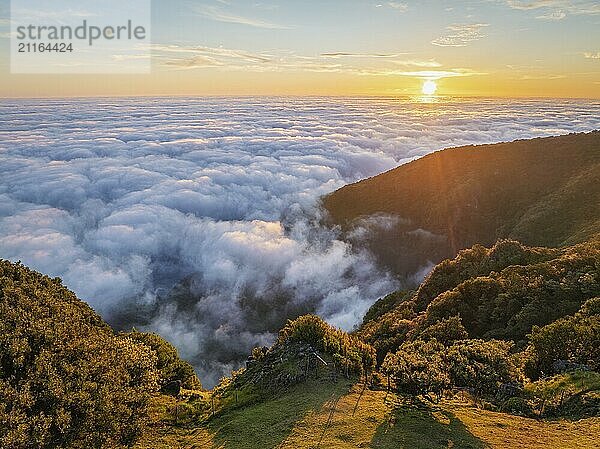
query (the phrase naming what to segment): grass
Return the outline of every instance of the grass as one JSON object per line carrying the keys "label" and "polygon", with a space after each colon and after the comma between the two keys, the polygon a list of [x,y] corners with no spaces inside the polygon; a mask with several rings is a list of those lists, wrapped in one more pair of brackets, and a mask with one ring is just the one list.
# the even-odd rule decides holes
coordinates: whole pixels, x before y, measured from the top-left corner
{"label": "grass", "polygon": [[600,448],[600,418],[590,418],[577,421],[543,421],[479,409],[465,403],[448,401],[434,407],[422,404],[408,404],[395,395],[381,391],[363,390],[362,384],[345,381],[333,382],[312,379],[289,390],[286,394],[236,408],[224,408],[212,419],[174,426],[171,413],[164,413],[174,407],[174,399],[161,398],[156,406],[155,423],[152,429],[135,448],[140,449],[318,449],[341,449],[362,448],[385,449],[441,449],[454,448],[467,449],[500,448],[537,449]]}
{"label": "grass", "polygon": [[512,415],[476,409],[462,405],[455,405],[447,407],[466,427],[472,434],[486,443],[490,448],[525,449],[600,449],[600,418],[590,418],[578,421],[559,420],[555,421],[543,421],[519,417]]}

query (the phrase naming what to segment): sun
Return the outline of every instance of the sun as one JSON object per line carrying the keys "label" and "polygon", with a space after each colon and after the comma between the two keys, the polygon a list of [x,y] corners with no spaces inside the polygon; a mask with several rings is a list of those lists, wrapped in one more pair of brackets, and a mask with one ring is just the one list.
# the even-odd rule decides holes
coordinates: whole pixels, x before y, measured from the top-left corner
{"label": "sun", "polygon": [[425,95],[434,95],[437,89],[437,85],[434,81],[430,80],[426,80],[423,84],[422,89],[422,93]]}

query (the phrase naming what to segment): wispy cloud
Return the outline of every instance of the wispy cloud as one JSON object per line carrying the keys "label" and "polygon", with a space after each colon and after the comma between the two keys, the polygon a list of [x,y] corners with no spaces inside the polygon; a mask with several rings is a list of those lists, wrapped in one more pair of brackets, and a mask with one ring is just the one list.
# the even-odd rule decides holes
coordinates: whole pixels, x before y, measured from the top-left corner
{"label": "wispy cloud", "polygon": [[382,53],[381,54],[375,53],[360,53],[338,52],[330,52],[328,53],[321,53],[321,57],[332,58],[341,58],[345,57],[360,58],[393,58],[407,53],[386,54]]}
{"label": "wispy cloud", "polygon": [[486,23],[476,23],[474,24],[454,24],[447,27],[447,34],[436,39],[431,42],[434,45],[446,47],[464,47],[469,43],[480,39],[484,37],[482,29],[490,25]]}
{"label": "wispy cloud", "polygon": [[536,16],[536,20],[537,19],[552,21],[558,21],[563,19],[568,15],[562,10],[557,10],[553,11],[551,10],[543,14]]}
{"label": "wispy cloud", "polygon": [[513,9],[525,11],[541,10],[544,12],[534,17],[537,19],[555,21],[564,19],[569,15],[596,15],[600,14],[600,3],[595,0],[503,0],[509,7]]}
{"label": "wispy cloud", "polygon": [[195,13],[204,17],[220,22],[237,24],[266,29],[290,29],[291,27],[266,21],[259,19],[242,16],[227,12],[218,7],[210,6],[193,7]]}
{"label": "wispy cloud", "polygon": [[407,60],[398,60],[392,61],[396,64],[402,66],[428,67],[431,68],[441,67],[442,64],[432,59],[428,60],[420,60],[411,59]]}
{"label": "wispy cloud", "polygon": [[152,46],[153,52],[172,54],[182,53],[193,54],[193,57],[204,66],[210,65],[215,66],[221,66],[233,61],[239,62],[240,61],[254,63],[263,63],[270,62],[273,58],[269,55],[249,52],[243,50],[231,49],[220,47],[216,48],[203,46],[192,46],[164,45],[156,44]]}
{"label": "wispy cloud", "polygon": [[524,75],[519,78],[521,80],[548,80],[565,79],[566,77],[565,75],[557,74],[541,74],[539,75]]}
{"label": "wispy cloud", "polygon": [[584,52],[583,54],[584,58],[589,59],[595,59],[600,60],[600,51],[596,52]]}
{"label": "wispy cloud", "polygon": [[[165,66],[175,69],[193,69],[220,68],[224,70],[238,70],[258,72],[272,72],[297,71],[323,73],[342,73],[360,76],[411,76],[419,78],[436,79],[451,77],[477,75],[482,73],[467,69],[425,70],[407,70],[411,68],[441,68],[442,64],[434,60],[404,59],[397,58],[400,54],[387,54],[379,53],[369,54],[340,52],[320,54],[316,56],[299,55],[291,52],[254,53],[238,49],[216,48],[197,46],[159,45],[155,43],[152,47],[154,56]],[[353,58],[361,58],[360,62]]]}
{"label": "wispy cloud", "polygon": [[402,66],[431,67],[441,67],[440,63],[432,59],[425,60],[415,59],[396,59],[408,55],[411,53],[397,53],[393,54],[379,53],[360,53],[338,52],[329,52],[327,53],[321,53],[320,56],[324,58],[339,59],[345,58],[349,59],[356,58],[362,58],[367,59],[371,58],[376,59],[382,58],[387,60],[391,63]]}
{"label": "wispy cloud", "polygon": [[387,3],[388,6],[398,11],[403,12],[404,12],[408,10],[408,6],[406,3],[394,1],[391,1]]}
{"label": "wispy cloud", "polygon": [[438,79],[453,77],[460,77],[478,75],[485,75],[485,73],[473,71],[474,70],[467,69],[457,68],[459,69],[445,70],[414,71],[405,71],[395,73],[398,75],[414,77],[425,79],[437,80]]}

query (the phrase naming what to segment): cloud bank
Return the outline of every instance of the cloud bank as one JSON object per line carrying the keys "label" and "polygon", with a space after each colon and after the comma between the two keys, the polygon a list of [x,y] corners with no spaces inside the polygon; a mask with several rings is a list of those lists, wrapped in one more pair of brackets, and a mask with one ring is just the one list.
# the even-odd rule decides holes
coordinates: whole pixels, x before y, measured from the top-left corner
{"label": "cloud bank", "polygon": [[446,101],[420,104],[398,99],[300,99],[149,98],[138,99],[40,100],[1,100],[0,109],[0,257],[19,261],[50,275],[59,277],[114,325],[158,331],[178,346],[183,356],[194,362],[207,386],[229,370],[238,367],[252,346],[271,343],[273,333],[288,317],[314,311],[336,325],[351,330],[374,300],[397,287],[397,281],[378,270],[370,256],[337,239],[334,231],[319,227],[318,197],[351,182],[371,176],[440,148],[465,144],[486,143],[600,128],[600,104],[580,101]]}

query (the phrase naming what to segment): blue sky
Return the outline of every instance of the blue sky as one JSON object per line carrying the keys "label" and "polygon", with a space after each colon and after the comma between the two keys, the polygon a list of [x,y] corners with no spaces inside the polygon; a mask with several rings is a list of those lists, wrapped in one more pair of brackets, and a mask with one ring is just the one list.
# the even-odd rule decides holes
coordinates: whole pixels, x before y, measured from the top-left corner
{"label": "blue sky", "polygon": [[[437,81],[440,94],[501,96],[600,97],[600,4],[596,1],[537,0],[383,1],[356,0],[294,1],[176,0],[167,2],[152,1],[152,74],[145,76],[119,76],[104,78],[91,76],[10,76],[7,60],[1,65],[2,95],[35,93],[39,95],[150,94],[254,94],[408,95],[417,94],[426,79]],[[1,26],[7,27],[7,0],[3,1]],[[8,39],[5,31],[0,47],[7,54]]]}

